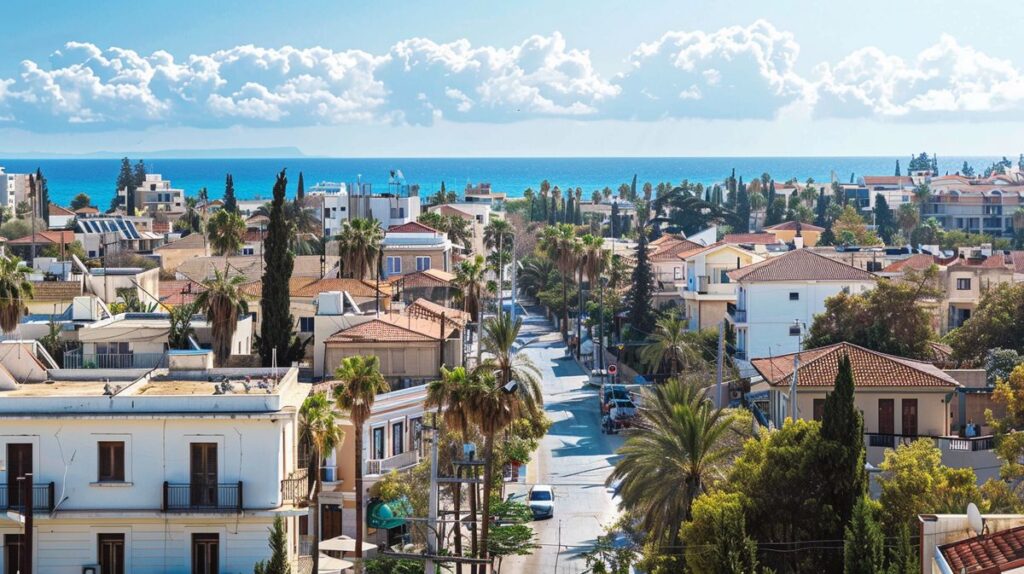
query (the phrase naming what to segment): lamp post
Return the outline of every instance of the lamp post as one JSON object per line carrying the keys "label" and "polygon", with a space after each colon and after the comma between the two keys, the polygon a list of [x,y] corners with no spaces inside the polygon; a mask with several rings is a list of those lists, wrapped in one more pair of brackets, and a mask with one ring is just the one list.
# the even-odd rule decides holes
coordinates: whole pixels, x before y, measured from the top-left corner
{"label": "lamp post", "polygon": [[802,337],[803,331],[806,326],[804,322],[799,319],[795,319],[792,325],[797,329],[798,343],[798,348],[796,353],[794,353],[794,365],[789,396],[791,409],[791,417],[795,422],[799,416],[797,400],[798,371],[800,362],[800,353],[802,350]]}

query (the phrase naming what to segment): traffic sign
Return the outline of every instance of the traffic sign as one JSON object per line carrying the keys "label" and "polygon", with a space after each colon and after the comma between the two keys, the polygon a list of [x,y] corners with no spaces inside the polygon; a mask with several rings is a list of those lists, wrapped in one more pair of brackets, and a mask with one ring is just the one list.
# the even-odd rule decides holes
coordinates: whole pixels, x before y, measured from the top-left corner
{"label": "traffic sign", "polygon": [[614,375],[617,374],[617,366],[613,364],[614,365],[609,365],[607,370],[610,375]]}

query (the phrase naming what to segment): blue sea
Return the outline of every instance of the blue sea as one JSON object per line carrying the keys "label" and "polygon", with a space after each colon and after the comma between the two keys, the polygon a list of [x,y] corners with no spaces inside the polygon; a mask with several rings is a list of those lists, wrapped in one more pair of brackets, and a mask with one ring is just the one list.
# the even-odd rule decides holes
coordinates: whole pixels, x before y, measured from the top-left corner
{"label": "blue sea", "polygon": [[[655,158],[635,157],[584,158],[386,158],[352,159],[307,157],[280,159],[148,159],[143,156],[132,156],[146,162],[148,173],[158,173],[191,196],[204,186],[212,197],[221,197],[226,173],[232,173],[237,197],[246,199],[270,197],[276,173],[287,167],[289,178],[289,194],[294,193],[299,172],[303,173],[307,189],[318,181],[368,182],[374,184],[374,191],[385,191],[390,170],[401,170],[408,184],[420,184],[422,195],[438,190],[443,180],[448,190],[461,191],[467,183],[491,182],[493,189],[518,198],[528,186],[536,190],[544,178],[563,189],[582,187],[586,198],[595,190],[607,186],[613,189],[637,176],[639,183],[689,180],[707,185],[722,181],[734,170],[747,181],[767,172],[779,182],[795,177],[802,181],[812,176],[816,181],[830,181],[833,173],[838,180],[845,182],[865,175],[892,175],[898,158],[904,171],[911,158],[907,157],[716,157]],[[25,173],[40,168],[47,179],[52,200],[66,206],[77,193],[87,193],[95,205],[105,209],[113,195],[120,159],[0,159],[0,164],[10,173]],[[939,173],[957,172],[965,159],[979,172],[998,158],[992,157],[939,157]]]}

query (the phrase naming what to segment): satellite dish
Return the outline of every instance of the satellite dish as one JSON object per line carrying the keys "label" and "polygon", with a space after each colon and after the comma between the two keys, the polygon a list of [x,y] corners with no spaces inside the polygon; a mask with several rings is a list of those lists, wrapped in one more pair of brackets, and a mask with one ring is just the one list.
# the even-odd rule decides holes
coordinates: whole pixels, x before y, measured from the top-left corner
{"label": "satellite dish", "polygon": [[973,503],[969,503],[967,507],[967,515],[969,527],[974,531],[977,536],[981,536],[984,531],[984,520],[977,506]]}

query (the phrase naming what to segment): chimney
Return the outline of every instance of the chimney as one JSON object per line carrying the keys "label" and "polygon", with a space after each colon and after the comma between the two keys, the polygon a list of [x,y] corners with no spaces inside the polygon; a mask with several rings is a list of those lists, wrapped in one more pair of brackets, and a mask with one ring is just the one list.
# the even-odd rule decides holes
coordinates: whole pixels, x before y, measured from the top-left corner
{"label": "chimney", "polygon": [[802,249],[804,246],[804,239],[802,236],[798,235],[796,236],[795,236],[793,241],[794,243],[794,249]]}

